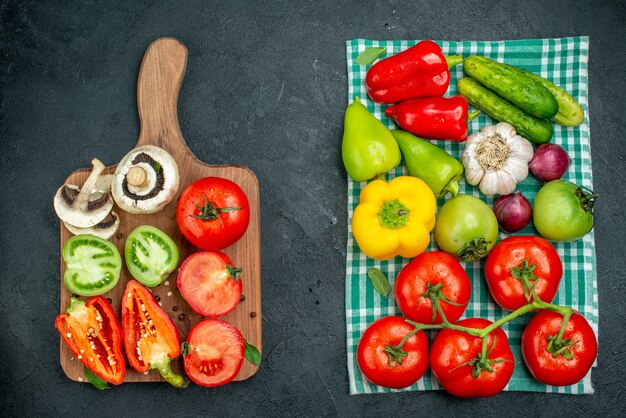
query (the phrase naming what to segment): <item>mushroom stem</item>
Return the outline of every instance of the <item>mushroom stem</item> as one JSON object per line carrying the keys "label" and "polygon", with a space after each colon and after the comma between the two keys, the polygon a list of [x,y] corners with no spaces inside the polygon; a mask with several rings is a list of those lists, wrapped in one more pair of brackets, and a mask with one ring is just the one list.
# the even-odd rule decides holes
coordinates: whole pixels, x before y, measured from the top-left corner
{"label": "mushroom stem", "polygon": [[141,167],[137,166],[132,166],[128,171],[126,175],[126,180],[129,185],[135,187],[139,189],[143,189],[147,184],[147,174],[145,170]]}
{"label": "mushroom stem", "polygon": [[80,191],[75,200],[73,206],[78,207],[76,208],[86,209],[91,195],[99,177],[106,168],[103,163],[96,158],[91,161],[93,166],[92,171],[81,188],[80,187]]}

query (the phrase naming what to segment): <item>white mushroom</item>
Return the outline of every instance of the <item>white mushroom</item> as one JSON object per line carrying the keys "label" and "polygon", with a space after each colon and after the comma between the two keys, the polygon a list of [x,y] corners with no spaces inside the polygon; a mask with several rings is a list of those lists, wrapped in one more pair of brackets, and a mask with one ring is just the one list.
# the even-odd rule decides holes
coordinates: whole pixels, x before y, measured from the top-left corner
{"label": "white mushroom", "polygon": [[113,237],[114,234],[116,233],[120,223],[119,216],[112,210],[109,215],[102,221],[94,226],[87,228],[79,228],[72,225],[66,222],[64,222],[65,227],[74,235],[87,234],[91,234],[107,240]]}
{"label": "white mushroom", "polygon": [[62,221],[79,228],[87,228],[92,227],[104,220],[111,211],[113,204],[110,194],[106,191],[98,190],[97,184],[101,174],[106,167],[97,159],[92,160],[93,167],[92,171],[81,188],[75,185],[65,184],[58,189],[54,199],[54,207],[57,214]]}
{"label": "white mushroom", "polygon": [[171,155],[164,150],[156,146],[146,145],[133,150],[122,159],[115,172],[111,190],[114,200],[121,209],[133,214],[152,213],[157,212],[167,205],[175,196],[179,186],[179,174],[177,164]]}

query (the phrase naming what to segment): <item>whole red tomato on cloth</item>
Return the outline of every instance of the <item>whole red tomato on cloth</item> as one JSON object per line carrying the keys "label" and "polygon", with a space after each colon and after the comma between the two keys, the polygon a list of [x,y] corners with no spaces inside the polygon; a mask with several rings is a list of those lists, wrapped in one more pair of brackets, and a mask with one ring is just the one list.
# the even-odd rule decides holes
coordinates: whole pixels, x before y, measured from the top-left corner
{"label": "whole red tomato on cloth", "polygon": [[233,325],[218,319],[207,319],[198,323],[191,329],[183,346],[184,366],[187,376],[195,383],[202,386],[213,387],[226,384],[233,380],[239,372],[243,362],[245,351],[245,343],[242,334]]}
{"label": "whole red tomato on cloth", "polygon": [[451,322],[458,320],[464,312],[469,302],[471,294],[471,283],[467,274],[457,260],[449,254],[437,251],[432,251],[420,254],[403,267],[395,281],[394,288],[395,299],[402,313],[408,318],[416,322],[441,324],[442,320],[441,316],[434,307],[431,298],[438,300],[446,318]]}
{"label": "whole red tomato on cloth", "polygon": [[[482,339],[464,332],[450,329],[444,329],[439,332],[432,345],[430,353],[431,370],[446,391],[455,396],[465,398],[493,396],[501,392],[508,383],[514,371],[514,357],[510,348],[506,334],[501,328],[497,328],[488,336],[488,343],[487,358],[482,361]],[[493,322],[480,318],[469,318],[457,322],[456,325],[482,329],[488,327]]]}
{"label": "whole red tomato on cloth", "polygon": [[241,269],[234,266],[234,264],[226,254],[216,251],[205,251],[192,254],[187,258],[180,268],[177,280],[177,286],[184,299],[195,312],[203,316],[215,318],[228,314],[240,303],[242,291]]}
{"label": "whole red tomato on cloth", "polygon": [[543,302],[551,302],[556,295],[563,272],[563,266],[560,258],[554,246],[546,240],[537,236],[513,236],[500,241],[493,249],[487,258],[484,270],[485,276],[490,292],[498,305],[505,309],[512,311],[532,301],[530,292],[531,288]]}
{"label": "whole red tomato on cloth", "polygon": [[59,314],[54,323],[61,336],[72,352],[82,363],[98,377],[117,386],[125,380],[126,366],[122,351],[122,334],[119,323],[109,302],[101,296],[90,297],[85,303],[73,297],[70,306],[65,313]]}
{"label": "whole red tomato on cloth", "polygon": [[363,334],[357,348],[357,361],[360,369],[368,380],[377,385],[396,389],[409,386],[417,382],[426,372],[428,365],[428,341],[424,331],[420,331],[407,339],[400,350],[394,349],[406,336],[414,330],[413,326],[405,322],[404,318],[397,316],[389,316],[378,319],[369,326]]}
{"label": "whole red tomato on cloth", "polygon": [[563,316],[559,313],[547,310],[543,310],[535,315],[527,325],[522,336],[522,355],[527,366],[533,376],[542,383],[555,386],[563,386],[575,384],[585,377],[594,362],[597,355],[597,341],[594,331],[584,317],[576,311],[572,314],[559,341],[556,338],[561,328],[563,321]]}
{"label": "whole red tomato on cloth", "polygon": [[250,209],[247,197],[242,189],[235,183],[227,179],[215,177],[207,177],[191,183],[182,193],[178,202],[176,217],[179,228],[186,239],[199,248],[206,250],[220,250],[233,244],[243,236],[249,224],[250,218]]}

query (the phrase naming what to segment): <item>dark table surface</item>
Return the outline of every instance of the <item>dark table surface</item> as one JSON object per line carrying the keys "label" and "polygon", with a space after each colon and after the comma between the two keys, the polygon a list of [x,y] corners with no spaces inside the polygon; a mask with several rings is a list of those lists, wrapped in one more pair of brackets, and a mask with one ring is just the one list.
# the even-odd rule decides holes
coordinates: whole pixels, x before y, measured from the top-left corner
{"label": "dark table surface", "polygon": [[[624,183],[626,76],[626,10],[623,0],[597,3],[535,0],[511,4],[501,1],[429,2],[386,1],[382,2],[248,2],[207,0],[188,2],[121,1],[116,3],[8,1],[0,5],[0,415],[150,415],[329,415],[503,415],[554,415],[560,411],[579,415],[621,415],[625,406],[625,293],[623,250],[626,246]],[[460,401],[440,392],[349,396],[345,344],[344,289],[346,229],[346,176],[339,156],[347,89],[345,41],[352,38],[403,39],[493,40],[571,36],[590,35],[590,112],[595,188],[602,197],[595,211],[600,312],[600,355],[593,376],[594,396],[504,393],[495,398]],[[59,364],[59,336],[52,323],[59,309],[59,223],[52,209],[52,195],[72,170],[89,165],[92,156],[113,165],[134,145],[138,135],[135,90],[140,61],[149,42],[164,35],[179,38],[189,49],[187,72],[179,100],[180,126],[190,148],[201,159],[215,164],[238,163],[250,167],[258,176],[262,198],[263,360],[259,373],[249,380],[210,390],[193,385],[177,392],[166,384],[128,384],[103,393],[66,379]]]}

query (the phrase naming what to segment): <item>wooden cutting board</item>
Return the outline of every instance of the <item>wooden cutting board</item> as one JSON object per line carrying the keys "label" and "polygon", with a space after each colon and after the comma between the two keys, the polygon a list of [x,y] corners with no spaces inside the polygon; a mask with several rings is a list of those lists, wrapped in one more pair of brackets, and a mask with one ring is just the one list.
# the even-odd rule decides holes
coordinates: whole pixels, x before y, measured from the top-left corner
{"label": "wooden cutting board", "polygon": [[[237,327],[248,341],[261,351],[262,347],[260,240],[260,203],[258,182],[254,173],[246,167],[235,165],[209,165],[196,158],[186,145],[179,127],[177,113],[177,100],[184,76],[187,60],[187,48],[179,41],[172,38],[162,38],[155,41],[148,47],[142,62],[138,79],[137,100],[141,131],[136,147],[149,144],[158,146],[169,152],[177,162],[180,174],[180,187],[176,197],[160,212],[147,215],[128,214],[115,206],[113,210],[120,216],[120,225],[116,234],[111,240],[119,249],[123,259],[125,239],[130,232],[138,226],[146,224],[152,225],[166,232],[178,245],[181,263],[191,254],[199,250],[183,238],[176,224],[176,204],[181,193],[191,182],[210,175],[229,179],[241,186],[248,197],[251,211],[249,227],[243,237],[235,244],[223,250],[237,266],[242,267],[243,293],[244,299],[233,312],[222,318]],[[166,281],[152,291],[177,326],[184,341],[190,329],[203,318],[193,312],[183,300],[176,286],[177,270]],[[64,371],[69,378],[76,381],[85,381],[82,364],[60,340],[60,361]],[[121,296],[131,276],[124,265],[118,285],[102,296],[110,300],[115,311],[119,316]],[[128,366],[125,382],[143,382],[164,381],[155,369],[146,374],[138,373]],[[68,308],[72,294],[63,284],[65,265],[61,256],[61,277],[60,312]],[[74,172],[67,178],[66,183],[82,186],[91,169],[82,169]],[[258,368],[245,360],[235,381],[246,380],[257,372]],[[61,222],[60,237],[61,248],[72,235]],[[181,359],[171,363],[175,372],[183,372]],[[104,173],[114,173],[116,166],[110,166]]]}

